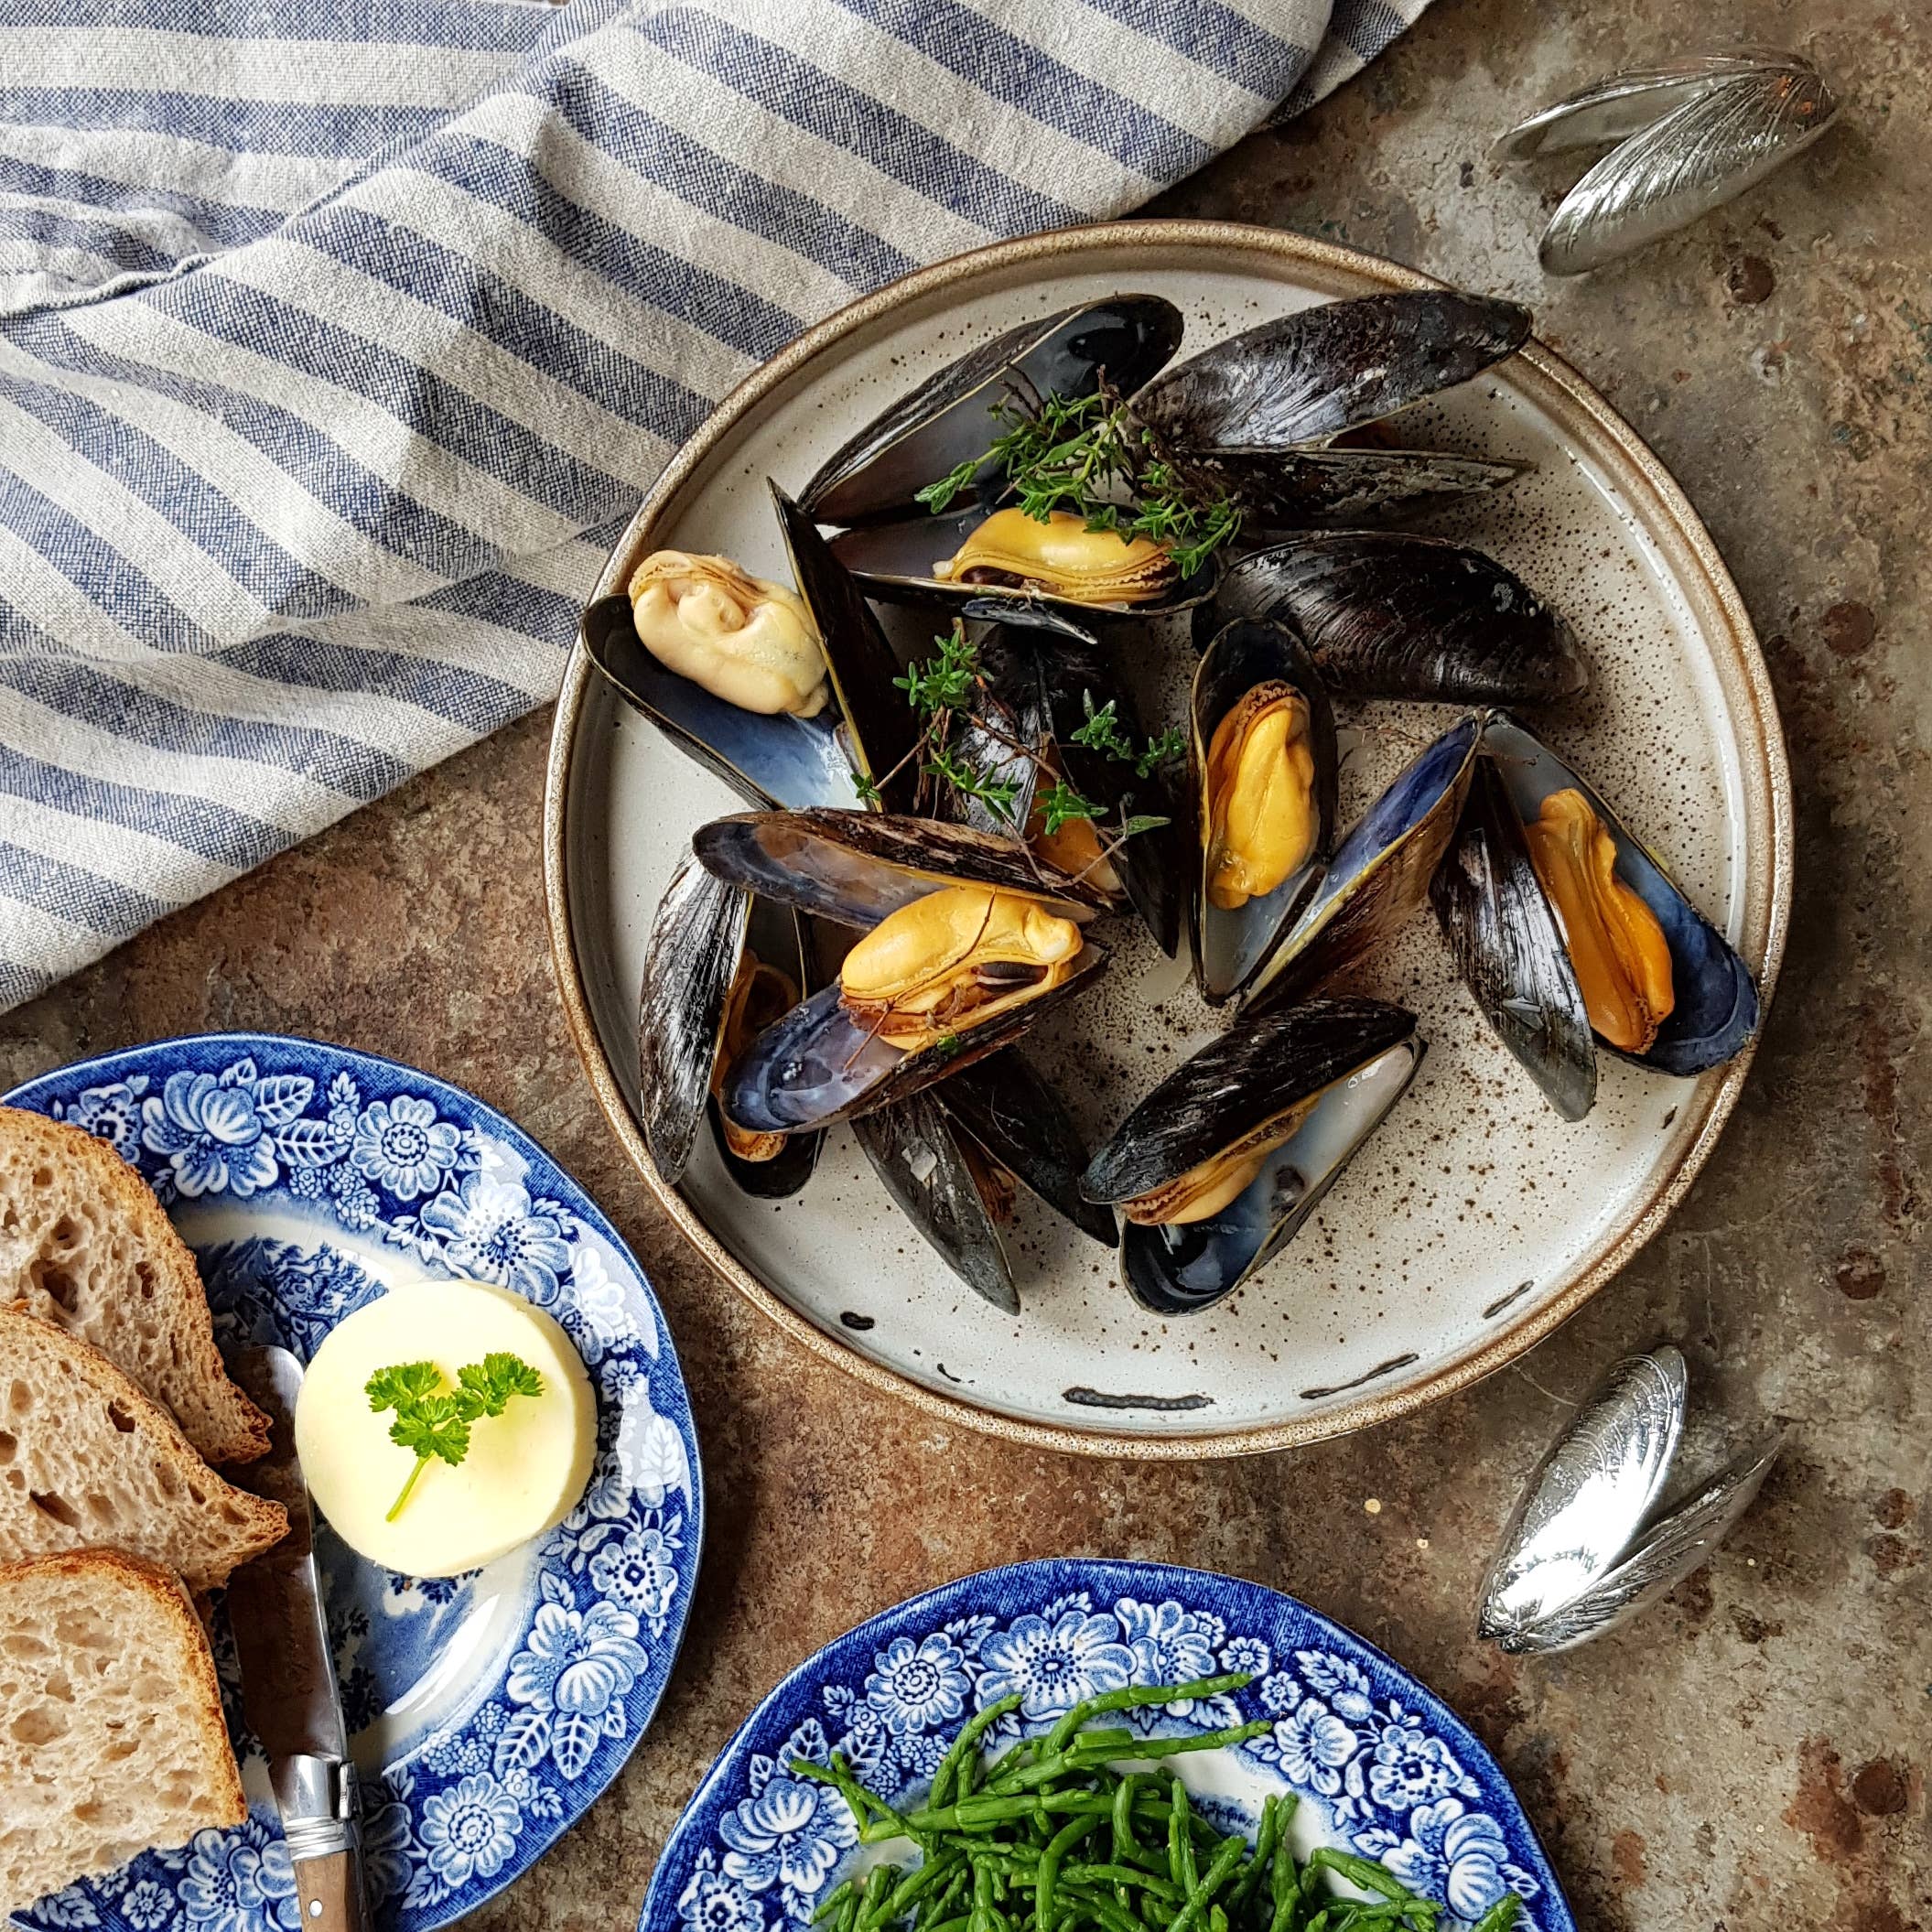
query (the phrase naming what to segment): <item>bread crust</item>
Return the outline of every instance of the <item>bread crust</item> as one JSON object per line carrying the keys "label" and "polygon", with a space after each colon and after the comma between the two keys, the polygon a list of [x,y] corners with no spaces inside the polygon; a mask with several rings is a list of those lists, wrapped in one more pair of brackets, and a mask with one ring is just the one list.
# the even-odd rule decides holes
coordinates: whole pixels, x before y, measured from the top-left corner
{"label": "bread crust", "polygon": [[[193,1396],[170,1405],[163,1392],[148,1386],[131,1336],[113,1319],[94,1323],[95,1333],[84,1336],[172,1412],[198,1451],[209,1462],[236,1464],[258,1459],[269,1447],[269,1419],[226,1375],[196,1261],[146,1182],[107,1142],[79,1128],[30,1111],[0,1106],[0,1156],[14,1149],[30,1162],[48,1162],[101,1203],[139,1246],[145,1258],[167,1282],[174,1340],[179,1344],[185,1370],[183,1385]],[[0,1282],[0,1296],[10,1290],[26,1297],[30,1312],[58,1327],[68,1327],[60,1303],[27,1279]]]}

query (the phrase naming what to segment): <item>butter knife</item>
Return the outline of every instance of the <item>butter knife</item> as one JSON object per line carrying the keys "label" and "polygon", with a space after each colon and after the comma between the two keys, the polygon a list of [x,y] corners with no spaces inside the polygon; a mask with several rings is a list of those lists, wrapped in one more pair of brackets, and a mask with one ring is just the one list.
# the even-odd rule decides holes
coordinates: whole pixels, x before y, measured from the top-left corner
{"label": "butter knife", "polygon": [[243,1473],[248,1487],[287,1509],[290,1531],[282,1542],[231,1576],[227,1602],[243,1676],[244,1715],[268,1756],[271,1781],[288,1847],[305,1932],[369,1932],[370,1921],[362,1874],[358,1797],[312,1547],[312,1515],[294,1441],[294,1411],[304,1375],[300,1364],[284,1348],[252,1348],[240,1352],[231,1365],[237,1381],[271,1419],[273,1433],[269,1453]]}

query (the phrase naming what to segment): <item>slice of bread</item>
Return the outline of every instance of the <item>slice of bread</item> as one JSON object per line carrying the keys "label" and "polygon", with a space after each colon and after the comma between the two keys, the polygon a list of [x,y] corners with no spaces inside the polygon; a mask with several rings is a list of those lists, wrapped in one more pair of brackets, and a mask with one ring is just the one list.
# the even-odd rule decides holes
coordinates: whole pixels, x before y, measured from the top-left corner
{"label": "slice of bread", "polygon": [[0,1567],[0,1918],[78,1878],[115,1869],[144,1849],[185,1845],[200,1829],[240,1825],[247,1808],[230,1743],[208,1641],[179,1581],[158,1566],[119,1551],[92,1549]]}
{"label": "slice of bread", "polygon": [[113,1546],[165,1565],[195,1592],[220,1588],[233,1569],[271,1547],[287,1531],[284,1508],[230,1485],[203,1462],[168,1413],[84,1341],[14,1308],[0,1308],[0,1562],[12,1562],[90,1546]]}
{"label": "slice of bread", "polygon": [[266,1452],[268,1421],[225,1374],[195,1260],[149,1188],[109,1144],[78,1128],[22,1110],[0,1106],[0,1301],[23,1298],[29,1312],[91,1343],[172,1413],[205,1460],[218,1463],[248,1462]]}

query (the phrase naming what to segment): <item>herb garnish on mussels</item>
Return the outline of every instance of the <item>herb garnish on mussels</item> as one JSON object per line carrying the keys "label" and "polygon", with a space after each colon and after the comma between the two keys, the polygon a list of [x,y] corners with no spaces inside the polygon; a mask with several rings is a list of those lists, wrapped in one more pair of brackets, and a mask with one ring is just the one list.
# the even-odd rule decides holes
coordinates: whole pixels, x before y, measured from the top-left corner
{"label": "herb garnish on mussels", "polygon": [[[1236,1673],[1181,1685],[1122,1689],[1079,1703],[1042,1737],[1019,1742],[988,1765],[979,1752],[985,1733],[1022,1702],[1016,1695],[989,1705],[967,1722],[944,1755],[923,1804],[903,1813],[867,1788],[835,1753],[828,1766],[794,1759],[791,1774],[836,1786],[850,1808],[863,1845],[910,1840],[923,1858],[909,1869],[882,1862],[833,1888],[813,1915],[830,1932],[1433,1932],[1449,1908],[1411,1892],[1380,1863],[1335,1848],[1320,1847],[1302,1862],[1288,1841],[1295,1795],[1266,1797],[1254,1840],[1223,1833],[1193,1809],[1182,1780],[1142,1768],[1122,1774],[1112,1767],[1241,1743],[1271,1729],[1265,1720],[1212,1732],[1146,1738],[1126,1728],[1085,1728],[1105,1713],[1211,1697],[1245,1689],[1252,1677]],[[1521,1903],[1510,1893],[1485,1912],[1475,1932],[1509,1932]],[[1332,1888],[1338,1878],[1370,1896],[1344,1896]]]}

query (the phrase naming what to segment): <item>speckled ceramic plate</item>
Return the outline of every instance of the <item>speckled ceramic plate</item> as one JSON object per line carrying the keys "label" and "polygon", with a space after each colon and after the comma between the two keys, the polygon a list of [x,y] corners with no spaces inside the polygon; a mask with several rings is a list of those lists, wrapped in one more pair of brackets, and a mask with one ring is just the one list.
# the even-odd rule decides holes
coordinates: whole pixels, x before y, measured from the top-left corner
{"label": "speckled ceramic plate", "polygon": [[[316,1545],[352,1749],[362,1775],[366,1873],[383,1932],[429,1932],[470,1912],[527,1869],[607,1786],[650,1724],[677,1655],[697,1570],[703,1516],[697,1447],[675,1352],[648,1282],[600,1211],[533,1140],[472,1096],[409,1067],[308,1041],[229,1033],[159,1042],[49,1072],[7,1096],[5,1103],[61,1117],[109,1141],[154,1188],[200,1262],[221,1345],[279,1344],[306,1361],[333,1326],[391,1285],[450,1277],[494,1280],[559,1321],[590,1372],[599,1414],[599,1453],[585,1497],[551,1536],[468,1576],[413,1581],[366,1562],[318,1522]],[[196,1926],[232,1932],[298,1932],[300,1909],[261,1752],[243,1725],[238,1670],[221,1613],[215,1657],[252,1815],[238,1829],[201,1832],[189,1847],[144,1854],[120,1872],[74,1886],[15,1916],[22,1927],[149,1932]]]}
{"label": "speckled ceramic plate", "polygon": [[1573,1932],[1573,1920],[1533,1829],[1490,1754],[1442,1703],[1380,1651],[1290,1597],[1240,1580],[1167,1565],[1058,1559],[1011,1566],[951,1582],[869,1620],[808,1659],[769,1693],[720,1755],[676,1826],[652,1877],[640,1932],[793,1932],[855,1862],[855,1833],[843,1798],[784,1768],[837,1752],[870,1788],[895,1804],[918,1797],[961,1724],[985,1705],[1019,1693],[1022,1706],[994,1729],[996,1741],[1040,1732],[1080,1700],[1126,1686],[1176,1683],[1227,1671],[1251,1672],[1255,1680],[1238,1695],[1133,1711],[1125,1719],[1151,1735],[1214,1730],[1266,1717],[1273,1728],[1239,1748],[1169,1758],[1221,1829],[1251,1830],[1264,1796],[1294,1793],[1294,1849],[1302,1857],[1322,1843],[1378,1859],[1413,1889],[1448,1905],[1443,1931],[1475,1921],[1510,1890],[1524,1901],[1519,1932]]}
{"label": "speckled ceramic plate", "polygon": [[[957,1284],[898,1214],[845,1130],[836,1131],[804,1194],[779,1204],[749,1200],[731,1188],[705,1138],[682,1189],[663,1187],[634,1120],[636,992],[649,918],[693,827],[737,802],[608,692],[579,651],[559,700],[546,794],[545,885],[566,1014],[612,1126],[677,1223],[720,1273],[819,1352],[945,1416],[1053,1446],[1141,1455],[1206,1455],[1292,1444],[1382,1419],[1495,1369],[1553,1329],[1656,1232],[1707,1158],[1746,1074],[1743,1059],[1695,1083],[1663,1079],[1606,1058],[1597,1109],[1578,1127],[1559,1119],[1480,1019],[1427,919],[1380,956],[1359,984],[1415,1009],[1430,1049],[1419,1080],[1290,1247],[1242,1292],[1208,1314],[1162,1323],[1130,1304],[1104,1250],[1022,1205],[1018,1254],[1022,1314],[1004,1318]],[[1789,788],[1772,694],[1747,616],[1713,546],[1679,491],[1631,429],[1560,359],[1534,346],[1429,411],[1429,441],[1536,463],[1535,472],[1475,509],[1430,523],[1490,549],[1574,620],[1596,662],[1590,698],[1548,724],[1548,735],[1659,851],[1771,991],[1783,945],[1792,869]],[[1013,321],[1109,291],[1148,290],[1182,307],[1189,349],[1317,299],[1422,284],[1406,270],[1300,237],[1218,223],[1149,222],[1076,232],[996,248],[925,271],[833,318],[736,391],[666,471],[613,554],[598,594],[621,588],[637,558],[663,545],[726,553],[767,574],[784,575],[764,478],[797,488],[845,437],[923,373]],[[1159,959],[1129,922],[1111,921],[1109,981],[1042,1024],[1028,1049],[1097,1139],[1214,1026],[1178,967]],[[1349,708],[1344,814],[1355,810],[1450,714],[1389,705]]]}

